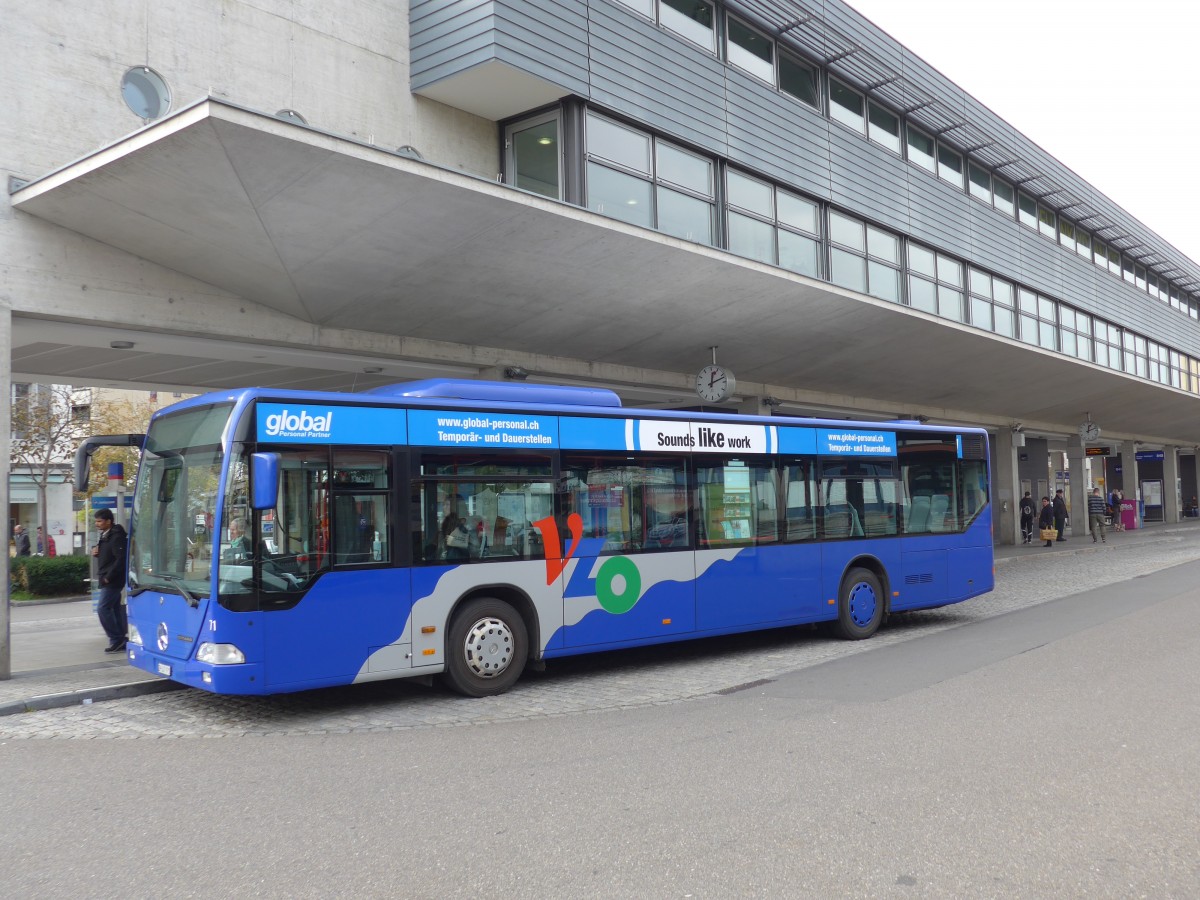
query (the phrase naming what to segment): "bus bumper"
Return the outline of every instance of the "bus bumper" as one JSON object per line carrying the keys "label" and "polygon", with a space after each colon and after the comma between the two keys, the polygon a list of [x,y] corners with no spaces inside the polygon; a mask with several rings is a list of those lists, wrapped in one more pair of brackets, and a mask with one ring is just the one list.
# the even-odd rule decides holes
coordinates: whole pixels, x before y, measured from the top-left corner
{"label": "bus bumper", "polygon": [[262,694],[266,692],[262,665],[254,663],[231,665],[214,665],[179,659],[149,651],[144,648],[130,644],[127,648],[127,659],[131,665],[163,678],[168,678],[185,685],[218,694]]}

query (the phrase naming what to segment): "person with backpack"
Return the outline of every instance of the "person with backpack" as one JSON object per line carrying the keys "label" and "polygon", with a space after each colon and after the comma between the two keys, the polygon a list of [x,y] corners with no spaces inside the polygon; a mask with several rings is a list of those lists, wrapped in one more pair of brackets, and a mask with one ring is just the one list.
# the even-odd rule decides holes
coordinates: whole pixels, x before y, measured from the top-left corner
{"label": "person with backpack", "polygon": [[1035,512],[1034,502],[1031,496],[1031,492],[1026,491],[1019,504],[1020,520],[1020,526],[1024,544],[1030,544],[1032,539],[1033,527]]}

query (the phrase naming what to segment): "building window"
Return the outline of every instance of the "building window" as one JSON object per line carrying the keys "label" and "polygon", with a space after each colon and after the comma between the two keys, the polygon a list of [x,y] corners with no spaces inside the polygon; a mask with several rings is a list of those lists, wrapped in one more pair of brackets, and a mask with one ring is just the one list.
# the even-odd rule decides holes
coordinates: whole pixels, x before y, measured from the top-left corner
{"label": "building window", "polygon": [[1064,354],[1071,355],[1083,360],[1090,361],[1094,359],[1091,335],[1091,319],[1088,315],[1061,304],[1060,309],[1060,321],[1062,350]]}
{"label": "building window", "polygon": [[649,18],[653,19],[654,15],[654,8],[655,0],[617,0],[621,3]]}
{"label": "building window", "polygon": [[953,258],[910,242],[908,249],[909,273],[909,302],[911,306],[957,321],[964,321],[963,264]]}
{"label": "building window", "polygon": [[992,204],[992,197],[991,176],[989,172],[973,162],[968,163],[969,190],[972,196],[987,203]]}
{"label": "building window", "polygon": [[683,239],[712,245],[715,207],[713,168],[712,160],[681,149],[596,115],[587,116],[587,205],[590,210],[633,224],[656,229]]}
{"label": "building window", "polygon": [[1076,242],[1076,250],[1077,254],[1090,262],[1092,253],[1091,248],[1091,239],[1089,234],[1076,226],[1075,232]]}
{"label": "building window", "polygon": [[715,16],[713,6],[705,0],[660,0],[660,24],[670,30],[710,51],[715,52]]}
{"label": "building window", "polygon": [[779,87],[784,92],[815,108],[819,108],[818,71],[812,66],[785,52],[779,54]]}
{"label": "building window", "polygon": [[1059,216],[1058,229],[1058,238],[1060,245],[1072,251],[1076,249],[1074,224]]}
{"label": "building window", "polygon": [[846,85],[834,79],[829,78],[830,118],[861,132],[865,132],[864,103],[863,96]]}
{"label": "building window", "polygon": [[728,203],[727,224],[730,251],[765,263],[777,265],[810,277],[821,277],[819,234],[819,208],[816,203],[730,169],[726,173],[727,199]]}
{"label": "building window", "polygon": [[993,179],[994,207],[1010,217],[1014,215],[1015,209],[1014,196],[1014,188],[1010,185],[998,179]]}
{"label": "building window", "polygon": [[872,101],[868,106],[868,135],[870,140],[897,154],[901,154],[900,129],[900,121],[898,117]]}
{"label": "building window", "polygon": [[1037,205],[1035,200],[1024,193],[1018,193],[1018,218],[1020,223],[1034,229],[1038,228],[1037,211]]}
{"label": "building window", "polygon": [[555,112],[509,125],[505,130],[506,164],[506,180],[515,187],[555,199],[561,199],[561,146],[559,114]]}
{"label": "building window", "polygon": [[1094,237],[1093,244],[1094,264],[1102,268],[1107,267],[1107,247],[1105,243],[1099,239]]}
{"label": "building window", "polygon": [[1112,369],[1120,370],[1122,366],[1121,359],[1121,342],[1120,329],[1099,319],[1094,319],[1096,362]]}
{"label": "building window", "polygon": [[908,150],[908,159],[917,165],[931,172],[936,172],[935,142],[932,138],[909,125],[906,130]]}
{"label": "building window", "polygon": [[774,54],[774,42],[730,15],[727,19],[727,58],[731,64],[773,85],[775,81]]}
{"label": "building window", "polygon": [[835,211],[829,213],[831,281],[846,288],[894,302],[900,302],[899,268],[900,264],[900,242],[897,236]]}
{"label": "building window", "polygon": [[942,144],[938,144],[937,150],[938,154],[938,162],[937,171],[938,177],[960,189],[964,187],[963,159],[962,155],[950,148]]}
{"label": "building window", "polygon": [[970,323],[975,326],[1008,337],[1014,337],[1013,284],[971,266],[968,281],[970,297]]}
{"label": "building window", "polygon": [[1053,210],[1038,203],[1038,215],[1039,229],[1042,234],[1053,239],[1056,237],[1057,230],[1056,225],[1056,217]]}
{"label": "building window", "polygon": [[170,108],[171,98],[170,91],[164,79],[156,71],[144,66],[136,66],[127,70],[122,77],[121,86],[122,96],[128,108],[145,121],[155,120],[166,114]]}

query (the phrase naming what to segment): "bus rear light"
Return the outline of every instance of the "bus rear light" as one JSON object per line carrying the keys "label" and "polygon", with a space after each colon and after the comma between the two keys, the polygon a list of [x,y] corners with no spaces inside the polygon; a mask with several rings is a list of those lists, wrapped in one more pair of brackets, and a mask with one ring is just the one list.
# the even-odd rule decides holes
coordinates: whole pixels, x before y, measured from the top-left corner
{"label": "bus rear light", "polygon": [[128,624],[127,643],[136,645],[140,647],[144,646],[138,627],[133,622],[129,622]]}
{"label": "bus rear light", "polygon": [[202,642],[197,650],[196,657],[198,662],[214,665],[233,665],[246,663],[244,655],[234,644]]}

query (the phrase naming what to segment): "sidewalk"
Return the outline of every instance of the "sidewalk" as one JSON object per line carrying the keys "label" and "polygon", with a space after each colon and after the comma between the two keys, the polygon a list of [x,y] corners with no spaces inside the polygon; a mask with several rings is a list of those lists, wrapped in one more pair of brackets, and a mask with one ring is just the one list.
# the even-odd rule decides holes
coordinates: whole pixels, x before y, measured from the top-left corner
{"label": "sidewalk", "polygon": [[[183,686],[127,665],[124,654],[105,654],[107,641],[87,596],[57,602],[21,603],[12,605],[12,645],[13,678],[0,682],[0,715],[67,706],[178,689]],[[1046,548],[1038,541],[1030,545],[1000,546],[995,551],[996,565],[1001,568],[1052,555],[1089,553],[1165,540],[1200,539],[1200,519],[1187,519],[1175,525],[1153,524],[1134,531],[1108,532],[1106,544],[1094,544],[1088,534],[1068,535],[1067,541]]]}
{"label": "sidewalk", "polygon": [[181,686],[129,666],[123,653],[104,653],[107,639],[92,608],[91,597],[76,597],[62,601],[14,603],[11,607],[12,679],[0,681],[0,716],[36,709],[47,709],[174,689]]}

